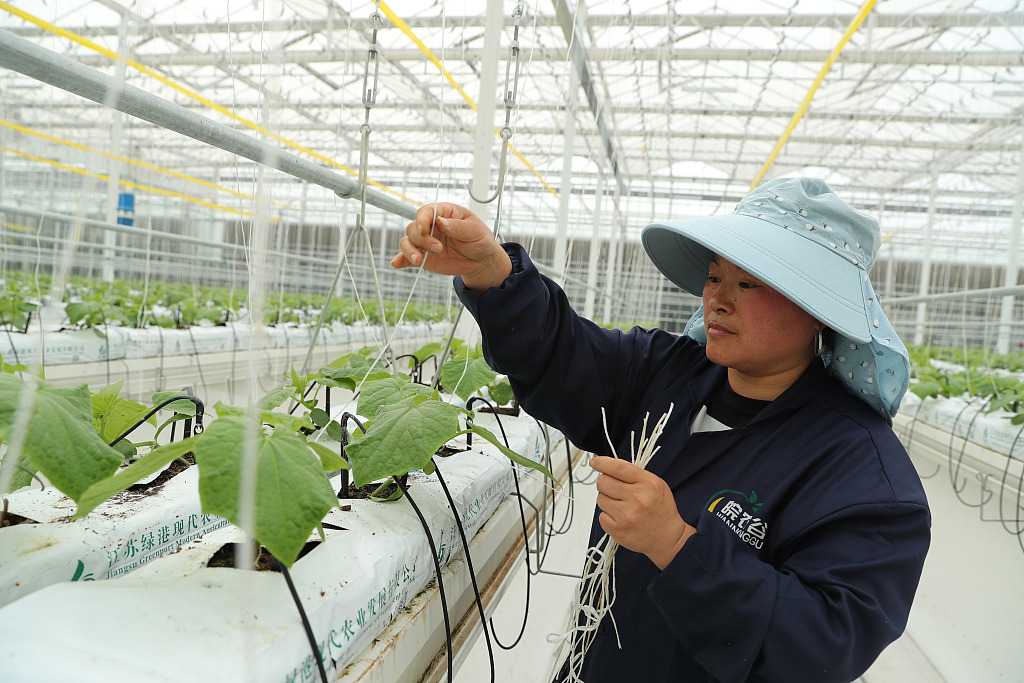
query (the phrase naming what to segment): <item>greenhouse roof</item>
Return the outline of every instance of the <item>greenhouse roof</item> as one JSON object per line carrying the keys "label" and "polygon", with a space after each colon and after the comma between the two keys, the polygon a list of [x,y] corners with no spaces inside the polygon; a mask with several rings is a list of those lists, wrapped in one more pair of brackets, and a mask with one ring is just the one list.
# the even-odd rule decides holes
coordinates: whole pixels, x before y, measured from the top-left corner
{"label": "greenhouse roof", "polygon": [[[94,0],[72,3],[26,0],[0,4],[0,29],[323,166],[354,174],[360,165],[361,125],[368,123],[368,177],[413,204],[445,197],[464,202],[472,172],[482,79],[492,72],[494,112],[489,190],[493,190],[507,102],[511,135],[506,189],[517,194],[516,211],[549,223],[557,209],[566,141],[572,142],[573,190],[594,191],[599,173],[624,196],[645,201],[642,220],[680,210],[677,199],[732,203],[760,177],[810,173],[869,197],[924,197],[937,189],[945,202],[968,201],[975,211],[991,199],[1002,205],[1020,189],[1024,135],[1024,10],[1018,0],[882,1],[861,17],[858,3],[749,0],[513,3],[380,1],[359,3],[346,0],[231,0],[227,2]],[[238,158],[132,117],[123,118],[123,138],[112,147],[110,109],[4,68],[0,72],[0,135],[8,164],[44,162],[105,169],[112,155],[137,162],[128,173],[153,174],[148,165],[215,184],[240,175]],[[487,5],[501,11],[497,42],[488,38]],[[204,198],[216,192],[193,183],[186,191]],[[373,43],[380,58],[367,59]],[[164,183],[182,190],[179,178]],[[510,48],[517,36],[518,61]]]}

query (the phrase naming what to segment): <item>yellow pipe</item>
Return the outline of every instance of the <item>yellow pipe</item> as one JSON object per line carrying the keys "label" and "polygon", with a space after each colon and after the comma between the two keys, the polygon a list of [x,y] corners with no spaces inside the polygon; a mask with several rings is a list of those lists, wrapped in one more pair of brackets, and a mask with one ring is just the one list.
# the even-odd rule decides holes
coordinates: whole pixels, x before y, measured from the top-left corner
{"label": "yellow pipe", "polygon": [[794,114],[782,135],[750,186],[750,190],[755,189],[775,160],[809,106],[810,102],[840,53],[852,36],[858,29],[878,0],[866,0],[847,28],[836,47],[831,51],[797,110]]}
{"label": "yellow pipe", "polygon": [[[97,154],[110,159],[170,175],[180,179],[234,195],[238,197],[254,201],[259,201],[255,196],[244,193],[197,178],[149,163],[124,157],[93,149],[86,146],[37,131],[6,121],[0,120],[0,125],[25,134],[37,137],[93,154]],[[283,208],[292,208],[290,205],[270,199],[270,203]]]}
{"label": "yellow pipe", "polygon": [[[386,3],[382,1],[380,7],[390,21],[406,35],[435,66],[466,102],[473,111],[478,111],[478,106],[432,52],[415,34],[404,20],[395,13]],[[548,191],[557,198],[558,194],[547,183],[534,167],[509,143],[509,148],[516,157],[529,169]],[[501,136],[500,130],[495,126],[494,131],[497,136]]]}
{"label": "yellow pipe", "polygon": [[[139,184],[128,180],[120,180],[118,184],[131,188],[180,199],[215,209],[251,218],[251,213],[228,207],[223,206],[195,197],[153,186]],[[81,175],[107,182],[111,179],[107,175],[84,170],[51,159],[47,159],[9,148],[0,147],[0,152],[5,152]],[[277,217],[270,217],[272,221],[279,221]]]}
{"label": "yellow pipe", "polygon": [[[182,94],[216,111],[249,128],[274,139],[287,146],[311,156],[333,167],[344,171],[354,176],[358,176],[357,172],[350,168],[242,117],[198,94],[176,83],[136,61],[125,57],[85,38],[17,8],[4,0],[0,0],[0,8],[18,17],[43,29],[93,50],[115,61],[122,62],[131,67]],[[375,181],[368,181],[369,184],[413,203],[411,199]]]}

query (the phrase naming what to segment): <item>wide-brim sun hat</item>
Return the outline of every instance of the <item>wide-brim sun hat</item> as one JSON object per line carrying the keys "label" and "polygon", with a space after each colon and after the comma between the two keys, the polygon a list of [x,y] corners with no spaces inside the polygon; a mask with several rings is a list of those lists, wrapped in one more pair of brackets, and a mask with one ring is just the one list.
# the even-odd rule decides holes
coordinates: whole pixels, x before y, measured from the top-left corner
{"label": "wide-brim sun hat", "polygon": [[[644,228],[641,239],[649,258],[668,279],[689,293],[701,297],[711,256],[717,254],[775,289],[835,332],[832,347],[821,356],[831,374],[890,421],[897,411],[908,384],[909,360],[906,349],[885,315],[868,277],[881,241],[878,221],[841,200],[823,180],[808,178],[783,178],[764,183],[744,197],[731,214],[655,223]],[[684,332],[706,344],[702,308],[690,320]]]}

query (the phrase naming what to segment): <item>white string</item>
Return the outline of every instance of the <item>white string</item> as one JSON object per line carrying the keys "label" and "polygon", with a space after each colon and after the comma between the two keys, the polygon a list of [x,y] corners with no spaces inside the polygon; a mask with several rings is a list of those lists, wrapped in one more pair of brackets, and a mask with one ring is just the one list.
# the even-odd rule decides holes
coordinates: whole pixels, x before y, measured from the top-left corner
{"label": "white string", "polygon": [[[614,560],[619,544],[605,533],[594,547],[588,549],[582,578],[578,584],[571,610],[568,630],[561,634],[550,634],[546,640],[552,644],[560,644],[555,659],[555,667],[549,678],[553,678],[560,662],[560,654],[566,642],[570,642],[568,683],[583,683],[581,677],[584,658],[605,616],[610,618],[618,647],[622,647],[617,625],[611,611],[616,595]],[[668,409],[654,426],[650,436],[646,434],[650,413],[645,414],[639,442],[631,454],[633,464],[644,469],[661,447],[656,445],[671,415],[674,404],[670,404]],[[602,421],[606,438],[613,454],[615,450],[608,431],[606,412],[602,406]],[[630,432],[630,442],[632,447],[636,432]]]}

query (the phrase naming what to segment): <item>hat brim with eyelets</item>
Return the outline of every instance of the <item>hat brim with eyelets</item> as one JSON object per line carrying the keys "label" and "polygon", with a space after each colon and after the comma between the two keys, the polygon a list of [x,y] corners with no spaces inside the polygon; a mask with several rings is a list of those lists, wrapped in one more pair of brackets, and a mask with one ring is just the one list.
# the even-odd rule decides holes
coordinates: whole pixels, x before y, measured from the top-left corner
{"label": "hat brim with eyelets", "polygon": [[839,254],[790,230],[768,221],[750,216],[736,213],[728,215],[655,223],[644,228],[641,239],[646,252],[658,269],[671,281],[689,293],[701,296],[711,256],[716,254],[759,279],[788,298],[821,322],[845,336],[858,341],[870,342],[872,335],[862,291],[862,282],[866,275],[864,270]]}

